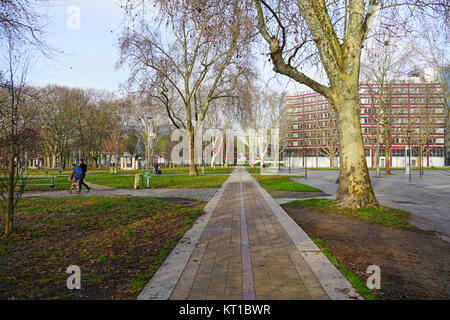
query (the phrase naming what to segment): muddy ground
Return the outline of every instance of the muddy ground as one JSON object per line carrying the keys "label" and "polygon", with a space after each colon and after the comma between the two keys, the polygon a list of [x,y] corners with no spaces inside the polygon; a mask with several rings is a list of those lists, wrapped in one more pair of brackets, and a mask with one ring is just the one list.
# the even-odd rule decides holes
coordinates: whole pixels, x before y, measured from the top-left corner
{"label": "muddy ground", "polygon": [[383,226],[354,219],[343,216],[332,216],[315,212],[313,208],[283,206],[286,211],[300,226],[309,235],[322,239],[324,245],[345,267],[365,280],[369,275],[365,273],[369,265],[378,265],[381,269],[381,290],[375,290],[374,294],[382,299],[450,299],[450,243],[443,240],[431,232],[415,229],[402,229]]}

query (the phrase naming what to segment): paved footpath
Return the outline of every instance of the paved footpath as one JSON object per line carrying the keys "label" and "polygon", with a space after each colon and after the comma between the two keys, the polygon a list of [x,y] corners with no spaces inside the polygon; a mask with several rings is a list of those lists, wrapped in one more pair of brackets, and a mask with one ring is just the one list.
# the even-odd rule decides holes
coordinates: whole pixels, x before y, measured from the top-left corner
{"label": "paved footpath", "polygon": [[159,198],[163,197],[188,198],[204,201],[209,201],[217,191],[217,188],[188,188],[184,189],[178,188],[159,188],[135,190],[131,189],[115,189],[97,185],[87,182],[91,189],[89,193],[83,188],[81,193],[77,194],[74,190],[73,193],[68,193],[67,190],[49,191],[28,191],[23,194],[22,198],[27,199],[50,198],[68,198],[79,197],[102,196],[129,196],[150,197]]}
{"label": "paved footpath", "polygon": [[191,229],[185,235],[140,294],[138,299],[175,299],[211,300],[298,299],[362,299],[350,284],[328,260],[304,232],[251,176],[245,169],[236,169],[204,209],[206,214],[199,218]]}

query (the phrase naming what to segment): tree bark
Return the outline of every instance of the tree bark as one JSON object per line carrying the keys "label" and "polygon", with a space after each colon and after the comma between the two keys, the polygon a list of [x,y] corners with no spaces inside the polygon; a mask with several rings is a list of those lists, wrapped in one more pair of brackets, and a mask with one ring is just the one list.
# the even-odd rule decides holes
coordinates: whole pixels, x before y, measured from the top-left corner
{"label": "tree bark", "polygon": [[389,129],[386,124],[384,131],[384,136],[385,148],[384,146],[385,152],[385,174],[387,175],[391,175],[390,166],[390,134]]}
{"label": "tree bark", "polygon": [[338,106],[339,111],[337,114],[339,124],[338,128],[340,140],[340,179],[336,199],[342,207],[353,208],[374,207],[378,208],[379,205],[374,193],[372,187],[365,157],[360,119],[360,109],[357,96],[355,97],[344,97],[340,100],[342,105]]}
{"label": "tree bark", "polygon": [[52,163],[51,168],[56,168],[56,160],[57,158],[55,154],[53,152],[52,154]]}
{"label": "tree bark", "polygon": [[376,142],[377,144],[375,152],[375,156],[376,172],[376,177],[380,177],[380,142],[381,140],[379,116],[377,120],[376,135]]}
{"label": "tree bark", "polygon": [[190,142],[189,150],[190,154],[190,160],[189,175],[192,176],[198,176],[198,171],[195,162],[195,139],[194,128],[190,128],[189,130]]}
{"label": "tree bark", "polygon": [[380,148],[378,144],[377,147],[375,151],[375,157],[374,155],[376,167],[376,177],[380,177],[380,168],[379,164],[380,160]]}
{"label": "tree bark", "polygon": [[10,157],[10,161],[8,171],[9,171],[8,176],[8,188],[7,193],[8,191],[7,200],[7,209],[5,225],[5,235],[9,235],[12,231],[13,224],[14,206],[14,188],[15,172],[15,168],[14,157],[13,155]]}

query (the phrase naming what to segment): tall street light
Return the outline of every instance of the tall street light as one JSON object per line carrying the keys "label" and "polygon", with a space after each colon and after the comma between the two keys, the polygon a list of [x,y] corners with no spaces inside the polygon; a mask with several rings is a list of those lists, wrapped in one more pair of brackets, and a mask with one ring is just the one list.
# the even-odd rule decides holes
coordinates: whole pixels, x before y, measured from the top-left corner
{"label": "tall street light", "polygon": [[[305,161],[305,165],[304,167],[305,173],[304,171],[305,179],[307,179],[307,164],[308,154],[306,150],[306,156],[304,157]],[[305,149],[302,150],[305,152]]]}
{"label": "tall street light", "polygon": [[411,165],[411,134],[411,130],[408,130],[407,133],[408,140],[409,158],[409,184],[412,184],[412,178],[411,174],[412,170]]}
{"label": "tall street light", "polygon": [[289,154],[288,158],[289,156],[288,160],[289,164],[288,163],[289,167],[289,174],[291,174],[291,151],[289,148]]}
{"label": "tall street light", "polygon": [[423,148],[424,142],[422,137],[419,141],[419,146],[420,160],[419,177],[422,178],[423,160],[423,151],[425,148],[424,146]]}
{"label": "tall street light", "polygon": [[118,145],[119,141],[117,137],[116,143],[115,158],[115,167],[114,172],[115,170],[114,174],[118,173],[117,172],[118,162]]}
{"label": "tall street light", "polygon": [[151,130],[151,120],[153,119],[152,116],[145,116],[145,120],[147,128],[147,148],[146,163],[148,172],[150,172],[150,148]]}

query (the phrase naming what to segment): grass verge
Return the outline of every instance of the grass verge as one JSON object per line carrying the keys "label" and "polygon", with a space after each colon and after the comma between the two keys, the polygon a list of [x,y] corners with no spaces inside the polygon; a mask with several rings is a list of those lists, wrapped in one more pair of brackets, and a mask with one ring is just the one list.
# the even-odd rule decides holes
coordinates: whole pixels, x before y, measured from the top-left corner
{"label": "grass verge", "polygon": [[252,175],[263,188],[267,190],[295,191],[300,192],[319,192],[322,190],[306,185],[305,185],[291,179],[291,176],[279,175],[256,175],[254,174]]}
{"label": "grass verge", "polygon": [[[150,179],[150,187],[153,188],[219,188],[225,181],[228,177],[228,175],[202,175],[198,176],[178,175],[169,176],[159,175],[152,175]],[[87,183],[91,182],[92,183],[119,189],[129,189],[133,188],[135,176],[110,175],[97,175],[87,176],[86,179]],[[144,177],[144,185],[146,185],[146,181]]]}

